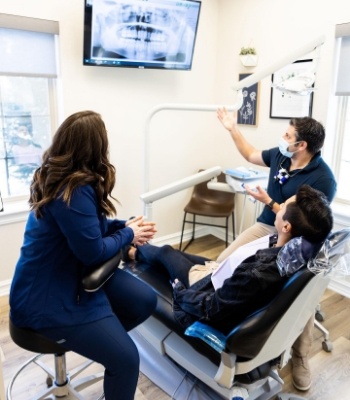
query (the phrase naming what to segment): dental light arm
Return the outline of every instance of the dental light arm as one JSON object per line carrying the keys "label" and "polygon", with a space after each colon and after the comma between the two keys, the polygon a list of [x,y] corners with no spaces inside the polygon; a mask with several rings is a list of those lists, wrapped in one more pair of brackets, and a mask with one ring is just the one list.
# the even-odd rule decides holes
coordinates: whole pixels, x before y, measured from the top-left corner
{"label": "dental light arm", "polygon": [[145,193],[140,196],[144,203],[146,207],[145,211],[145,215],[147,219],[151,219],[151,206],[153,202],[185,189],[211,179],[217,176],[221,173],[221,167],[217,166],[205,170],[185,178],[151,191]]}
{"label": "dental light arm", "polygon": [[241,90],[245,87],[249,87],[254,84],[258,82],[262,79],[285,67],[311,52],[320,46],[325,42],[325,36],[321,36],[316,39],[300,47],[296,50],[294,52],[290,52],[286,57],[262,69],[258,69],[255,73],[236,83],[231,88],[236,91]]}
{"label": "dental light arm", "polygon": [[228,184],[227,183],[211,181],[209,183],[208,181],[207,187],[210,189],[220,191],[231,193],[235,193],[234,189]]}
{"label": "dental light arm", "polygon": [[221,167],[216,166],[192,175],[188,177],[169,184],[157,189],[153,190],[141,195],[141,198],[146,204],[151,203],[162,198],[170,195],[187,188],[196,185],[200,183],[211,179],[217,176],[221,173]]}
{"label": "dental light arm", "polygon": [[[149,180],[150,158],[150,128],[151,122],[154,116],[158,113],[162,111],[170,110],[175,111],[215,111],[224,105],[213,105],[191,104],[164,103],[157,106],[152,109],[149,114],[146,120],[145,132],[144,155],[144,191],[147,192],[149,191]],[[227,109],[231,111],[239,109],[243,103],[243,96],[241,91],[237,92],[236,104],[226,106]]]}
{"label": "dental light arm", "polygon": [[[173,184],[167,185],[162,188],[151,191],[149,191],[150,157],[150,127],[152,119],[157,113],[165,110],[186,111],[215,111],[223,105],[180,104],[167,103],[156,106],[152,109],[147,118],[145,126],[144,161],[144,193],[141,197],[145,205],[145,215],[150,218],[152,206],[152,202],[194,185],[208,179],[207,175],[202,181],[197,180],[197,174],[184,180],[177,181]],[[299,48],[293,52],[289,52],[285,57],[265,68],[259,69],[251,75],[233,85],[232,88],[236,93],[236,103],[230,106],[225,106],[229,111],[238,110],[242,105],[243,101],[242,88],[249,87],[282,68],[290,64],[321,46],[325,41],[325,37],[321,36]],[[216,176],[221,172],[220,171],[209,178]],[[228,190],[227,186],[225,184],[226,190]]]}

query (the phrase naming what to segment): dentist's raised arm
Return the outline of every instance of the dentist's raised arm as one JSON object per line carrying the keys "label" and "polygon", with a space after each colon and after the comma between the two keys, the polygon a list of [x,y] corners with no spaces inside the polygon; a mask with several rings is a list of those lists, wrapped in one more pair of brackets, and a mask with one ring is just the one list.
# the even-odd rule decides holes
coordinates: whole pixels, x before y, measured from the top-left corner
{"label": "dentist's raised arm", "polygon": [[266,166],[262,158],[262,152],[250,144],[244,137],[240,131],[238,127],[237,116],[237,111],[234,111],[230,114],[225,107],[217,109],[217,116],[219,120],[222,124],[226,130],[228,130],[238,150],[243,157],[248,161],[254,164],[262,166]]}

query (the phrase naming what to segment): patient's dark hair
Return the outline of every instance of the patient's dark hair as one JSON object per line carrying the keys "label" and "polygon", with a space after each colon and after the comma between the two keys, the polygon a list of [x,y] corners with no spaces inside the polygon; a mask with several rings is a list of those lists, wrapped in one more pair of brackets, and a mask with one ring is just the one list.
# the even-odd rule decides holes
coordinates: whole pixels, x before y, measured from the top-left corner
{"label": "patient's dark hair", "polygon": [[99,114],[93,111],[82,111],[71,115],[60,126],[54,136],[50,147],[44,152],[42,166],[35,171],[32,183],[29,203],[37,218],[42,216],[42,208],[48,203],[58,197],[62,197],[63,201],[69,205],[73,193],[79,186],[88,184],[94,187],[100,207],[106,215],[113,215],[117,211],[109,198],[113,198],[111,194],[115,184],[115,168],[109,161],[108,137],[104,122]]}
{"label": "patient's dark hair", "polygon": [[321,192],[306,185],[302,185],[297,191],[295,201],[288,203],[282,220],[288,220],[291,224],[292,227],[291,232],[292,237],[302,236],[310,242],[313,243],[320,243],[324,241],[332,229],[333,225],[333,218],[331,209],[328,201],[325,195]]}

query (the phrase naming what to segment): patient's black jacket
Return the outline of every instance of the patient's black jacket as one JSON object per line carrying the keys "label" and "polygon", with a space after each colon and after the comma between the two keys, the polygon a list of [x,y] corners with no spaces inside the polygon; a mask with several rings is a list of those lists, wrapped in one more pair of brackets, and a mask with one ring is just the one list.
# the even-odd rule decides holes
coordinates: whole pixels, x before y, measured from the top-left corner
{"label": "patient's black jacket", "polygon": [[277,256],[281,248],[277,247],[257,251],[255,255],[249,257],[237,267],[231,277],[225,280],[222,287],[215,290],[211,282],[211,274],[187,288],[179,282],[174,288],[174,297],[173,308],[174,316],[179,324],[185,329],[195,321],[200,320],[227,334],[248,316],[270,302],[282,288],[288,279],[280,275],[276,262]]}

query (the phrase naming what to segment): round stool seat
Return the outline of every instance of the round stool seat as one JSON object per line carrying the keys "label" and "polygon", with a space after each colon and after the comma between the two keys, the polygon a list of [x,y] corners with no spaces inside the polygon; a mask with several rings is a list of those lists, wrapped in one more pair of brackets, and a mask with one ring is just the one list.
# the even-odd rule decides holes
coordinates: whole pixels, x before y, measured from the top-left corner
{"label": "round stool seat", "polygon": [[48,354],[63,354],[69,351],[54,341],[47,338],[34,330],[27,328],[20,328],[14,325],[11,319],[9,321],[9,327],[10,335],[13,341],[20,347],[24,349],[35,353]]}
{"label": "round stool seat", "polygon": [[[85,398],[81,392],[98,382],[103,381],[104,375],[104,371],[91,373],[91,374],[79,377],[93,362],[92,360],[85,360],[71,372],[68,372],[66,366],[66,353],[70,351],[34,330],[29,328],[20,328],[14,325],[10,317],[9,322],[9,329],[12,340],[20,347],[36,354],[22,365],[14,375],[10,381],[7,388],[7,400],[13,400],[12,393],[17,377],[30,366],[34,365],[47,374],[46,383],[47,389],[41,390],[37,393],[38,397],[30,397],[33,399],[53,399],[64,398],[71,400],[81,400]],[[54,368],[52,368],[52,361],[41,357],[50,354],[54,356]],[[97,400],[104,399],[104,393]]]}

